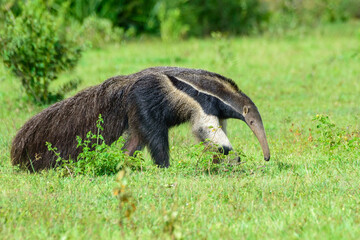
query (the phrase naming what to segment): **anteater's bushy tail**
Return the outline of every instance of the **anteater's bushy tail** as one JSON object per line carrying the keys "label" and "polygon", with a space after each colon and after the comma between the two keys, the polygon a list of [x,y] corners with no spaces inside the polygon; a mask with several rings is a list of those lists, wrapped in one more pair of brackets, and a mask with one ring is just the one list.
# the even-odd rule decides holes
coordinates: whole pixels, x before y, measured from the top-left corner
{"label": "anteater's bushy tail", "polygon": [[76,159],[81,150],[77,146],[76,136],[84,138],[89,131],[96,132],[96,124],[99,114],[102,114],[104,121],[102,134],[107,144],[116,141],[122,134],[127,124],[126,110],[123,103],[126,99],[125,94],[127,85],[125,80],[120,77],[116,77],[110,79],[99,85],[87,89],[70,98],[64,100],[49,107],[33,117],[19,130],[12,142],[11,155],[12,164],[32,171],[36,171],[53,167],[56,165],[56,155],[47,149],[46,142],[50,143],[59,150],[57,150],[63,158],[67,159],[71,158]]}

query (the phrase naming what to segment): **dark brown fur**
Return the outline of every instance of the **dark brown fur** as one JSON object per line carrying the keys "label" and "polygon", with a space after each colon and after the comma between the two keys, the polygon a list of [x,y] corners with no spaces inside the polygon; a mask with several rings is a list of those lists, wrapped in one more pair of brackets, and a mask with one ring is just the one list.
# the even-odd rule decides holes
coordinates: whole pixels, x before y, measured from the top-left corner
{"label": "dark brown fur", "polygon": [[122,85],[133,80],[125,78],[120,81],[124,84],[119,84],[120,78],[116,78],[112,78],[97,86],[91,87],[83,91],[72,97],[57,103],[53,105],[31,118],[20,130],[14,138],[11,151],[12,165],[19,165],[32,171],[54,167],[56,163],[54,154],[48,150],[44,142],[49,142],[60,151],[62,157],[75,159],[81,149],[76,147],[76,136],[84,137],[88,131],[96,132],[96,124],[99,114],[103,114],[105,128],[102,134],[107,142],[113,142],[121,135],[124,128],[125,119],[119,119],[119,115],[125,111],[124,105],[118,103],[123,101],[127,88]]}

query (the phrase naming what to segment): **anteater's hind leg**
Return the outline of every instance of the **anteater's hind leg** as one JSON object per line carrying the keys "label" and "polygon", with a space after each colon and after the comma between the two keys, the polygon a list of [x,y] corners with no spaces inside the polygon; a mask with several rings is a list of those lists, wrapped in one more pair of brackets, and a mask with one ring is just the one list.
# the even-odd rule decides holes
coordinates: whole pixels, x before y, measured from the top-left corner
{"label": "anteater's hind leg", "polygon": [[131,134],[128,138],[122,149],[126,151],[124,152],[130,156],[133,156],[136,151],[140,151],[142,150],[144,146],[139,135],[137,134]]}

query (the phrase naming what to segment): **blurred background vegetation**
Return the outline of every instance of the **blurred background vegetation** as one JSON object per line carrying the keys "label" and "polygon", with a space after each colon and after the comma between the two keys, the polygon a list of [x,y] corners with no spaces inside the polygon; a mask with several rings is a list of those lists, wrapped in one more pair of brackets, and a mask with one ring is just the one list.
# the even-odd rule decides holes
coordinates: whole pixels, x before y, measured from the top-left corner
{"label": "blurred background vegetation", "polygon": [[360,17],[360,0],[354,0],[205,0],[87,0],[0,0],[0,55],[6,66],[19,78],[28,96],[33,102],[45,104],[57,101],[63,98],[65,93],[77,86],[80,80],[75,79],[68,82],[52,93],[49,89],[50,82],[57,79],[60,72],[72,69],[80,58],[82,51],[88,47],[101,48],[110,43],[118,43],[126,39],[141,39],[145,37],[158,37],[164,41],[175,41],[188,38],[213,37],[220,39],[224,37],[237,35],[280,35],[289,34],[298,35],[318,25],[332,23],[349,21]]}
{"label": "blurred background vegetation", "polygon": [[[79,24],[87,24],[88,28],[93,27],[92,31],[97,28],[107,30],[112,27],[118,28],[119,33],[123,32],[131,36],[147,34],[170,38],[199,37],[207,36],[214,32],[221,32],[229,34],[254,34],[266,32],[279,33],[300,26],[315,26],[321,23],[347,21],[353,18],[360,18],[360,1],[356,0],[220,0],[111,0],[53,0],[51,1],[43,1],[50,11],[57,12],[66,4],[66,11],[65,18],[73,20],[74,25]],[[15,16],[21,14],[21,4],[27,0],[0,0],[1,6],[0,18],[2,23],[7,11],[12,11]],[[110,40],[114,36],[107,36]],[[94,18],[100,20],[95,22]]]}

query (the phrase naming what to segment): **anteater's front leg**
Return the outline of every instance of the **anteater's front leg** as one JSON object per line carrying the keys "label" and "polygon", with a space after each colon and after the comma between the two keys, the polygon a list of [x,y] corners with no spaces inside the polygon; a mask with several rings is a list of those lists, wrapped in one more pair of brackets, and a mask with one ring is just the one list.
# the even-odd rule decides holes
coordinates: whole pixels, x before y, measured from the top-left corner
{"label": "anteater's front leg", "polygon": [[144,115],[134,115],[133,114],[134,118],[130,118],[129,131],[129,136],[123,148],[126,149],[126,153],[131,156],[136,152],[134,151],[141,150],[145,146],[147,146],[155,163],[160,167],[170,167],[169,158],[169,148],[168,133],[168,129],[165,123],[154,118]]}
{"label": "anteater's front leg", "polygon": [[160,129],[156,129],[156,131],[152,133],[148,132],[148,136],[146,136],[147,141],[147,145],[149,148],[151,155],[155,162],[159,167],[166,167],[166,168],[170,166],[169,159],[169,149],[168,134],[168,130],[166,127],[160,126],[159,125]]}
{"label": "anteater's front leg", "polygon": [[141,150],[145,144],[148,148],[155,163],[160,167],[169,167],[169,153],[168,130],[164,124],[159,124],[155,122],[151,125],[148,119],[147,122],[142,122],[139,128],[135,127],[131,128],[131,132],[123,148],[126,154],[133,156],[135,152]]}
{"label": "anteater's front leg", "polygon": [[169,167],[169,153],[168,130],[170,126],[176,125],[178,121],[175,113],[173,100],[169,95],[168,91],[173,89],[173,87],[165,75],[151,74],[139,79],[131,88],[127,99],[128,107],[129,130],[131,133],[135,133],[141,136],[141,140],[149,149],[154,162],[160,167]]}

